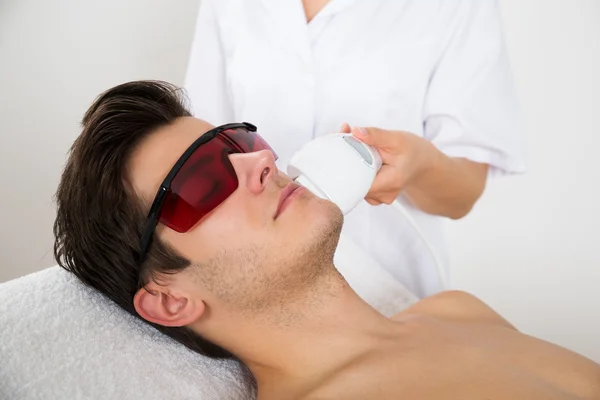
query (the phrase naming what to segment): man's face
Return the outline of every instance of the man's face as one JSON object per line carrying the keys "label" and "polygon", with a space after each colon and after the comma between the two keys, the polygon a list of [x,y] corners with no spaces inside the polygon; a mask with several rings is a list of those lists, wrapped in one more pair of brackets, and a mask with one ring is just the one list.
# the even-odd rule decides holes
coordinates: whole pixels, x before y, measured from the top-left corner
{"label": "man's face", "polygon": [[[274,156],[270,151],[265,150],[253,153],[229,155],[239,182],[238,188],[220,205],[187,232],[179,233],[159,224],[155,232],[158,236],[192,263],[193,282],[197,283],[197,295],[233,306],[238,310],[253,310],[263,308],[283,297],[289,298],[298,289],[307,285],[320,276],[323,268],[330,268],[343,219],[340,210],[330,202],[321,199],[302,188],[286,195],[294,185],[288,186],[292,180],[276,168]],[[128,167],[128,177],[136,193],[150,204],[164,178],[184,151],[201,135],[214,127],[205,122],[191,117],[187,117],[157,131],[144,140],[132,155]]]}

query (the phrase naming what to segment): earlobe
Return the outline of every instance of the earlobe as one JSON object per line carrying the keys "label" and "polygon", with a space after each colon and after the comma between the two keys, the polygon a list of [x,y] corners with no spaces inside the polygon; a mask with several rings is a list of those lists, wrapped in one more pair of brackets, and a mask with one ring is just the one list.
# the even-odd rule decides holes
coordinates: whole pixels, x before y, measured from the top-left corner
{"label": "earlobe", "polygon": [[200,300],[193,300],[181,294],[176,294],[169,291],[168,287],[152,288],[146,287],[139,290],[134,297],[134,306],[138,314],[144,319],[148,321],[159,325],[171,327],[180,327],[188,325],[196,321],[203,315],[205,308],[204,302]]}

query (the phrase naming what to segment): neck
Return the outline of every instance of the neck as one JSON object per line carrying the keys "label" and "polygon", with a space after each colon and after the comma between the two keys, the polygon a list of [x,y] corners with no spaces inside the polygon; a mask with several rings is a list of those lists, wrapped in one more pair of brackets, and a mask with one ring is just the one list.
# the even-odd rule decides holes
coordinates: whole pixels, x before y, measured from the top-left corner
{"label": "neck", "polygon": [[348,285],[333,266],[330,272],[311,287],[310,292],[291,302],[282,303],[261,315],[250,317],[233,317],[220,321],[218,326],[213,326],[210,330],[215,332],[214,336],[210,334],[205,336],[219,338],[216,342],[236,355],[252,372],[258,383],[259,393],[272,390],[277,391],[285,387],[309,387],[330,374],[341,366],[373,347],[376,333],[386,328],[391,322],[361,299]]}

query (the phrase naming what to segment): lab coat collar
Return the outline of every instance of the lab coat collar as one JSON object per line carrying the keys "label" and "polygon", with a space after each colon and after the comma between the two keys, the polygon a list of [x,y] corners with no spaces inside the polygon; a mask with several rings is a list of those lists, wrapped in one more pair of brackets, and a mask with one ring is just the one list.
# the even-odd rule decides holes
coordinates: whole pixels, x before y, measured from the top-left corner
{"label": "lab coat collar", "polygon": [[[312,56],[308,26],[301,0],[261,0],[277,26],[282,38],[291,44],[291,48],[299,55],[303,62],[310,63]],[[315,17],[311,23],[315,20],[338,13],[358,0],[331,0]]]}

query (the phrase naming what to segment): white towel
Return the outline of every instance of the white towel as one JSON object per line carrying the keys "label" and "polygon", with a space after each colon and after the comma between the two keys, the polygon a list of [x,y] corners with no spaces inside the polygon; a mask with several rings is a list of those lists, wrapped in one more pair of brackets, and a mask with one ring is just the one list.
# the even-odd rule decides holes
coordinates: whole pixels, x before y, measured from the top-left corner
{"label": "white towel", "polygon": [[194,353],[121,309],[96,291],[82,284],[71,274],[58,266],[0,285],[0,400],[59,400],[100,399],[115,400],[128,399],[193,400],[249,399],[254,397],[250,387],[246,384],[240,366],[231,361],[217,361]]}
{"label": "white towel", "polygon": [[[84,285],[71,274],[57,266],[43,271],[0,285],[0,400],[19,400],[140,399],[201,400],[254,399],[254,393],[245,379],[241,367],[233,361],[219,361],[204,357],[182,346],[121,309],[95,290]],[[352,287],[374,307],[387,316],[400,311],[416,301],[414,296],[342,235],[336,256],[337,267]]]}

